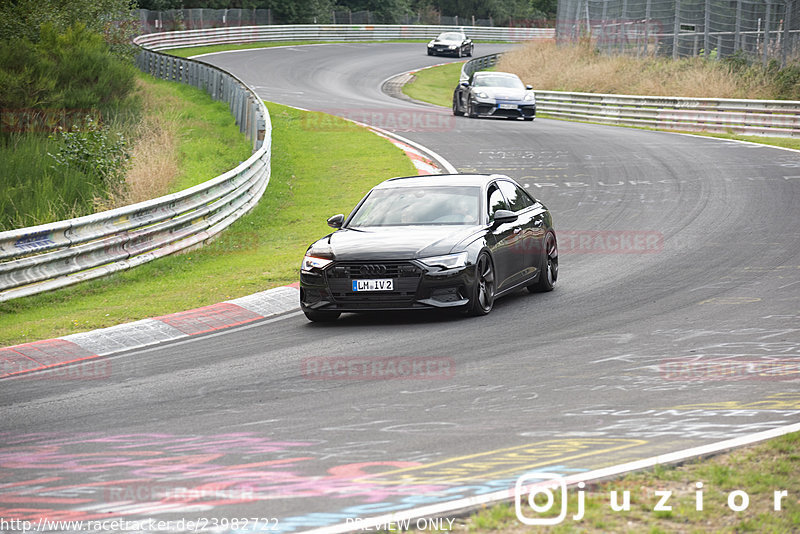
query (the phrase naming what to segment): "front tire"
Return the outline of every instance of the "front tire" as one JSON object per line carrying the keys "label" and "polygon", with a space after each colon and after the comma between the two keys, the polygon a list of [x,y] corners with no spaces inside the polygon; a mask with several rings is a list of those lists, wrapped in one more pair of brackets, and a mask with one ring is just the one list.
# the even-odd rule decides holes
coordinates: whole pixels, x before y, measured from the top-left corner
{"label": "front tire", "polygon": [[458,95],[454,94],[453,98],[452,109],[453,115],[458,116],[463,116],[464,112],[460,110],[460,109],[458,105]]}
{"label": "front tire", "polygon": [[531,292],[548,292],[553,290],[558,274],[558,252],[556,239],[554,233],[547,232],[544,242],[543,253],[540,262],[540,272],[538,282],[526,287]]}
{"label": "front tire", "polygon": [[323,311],[308,309],[303,309],[304,314],[306,315],[307,319],[313,322],[331,322],[337,320],[341,314],[339,312]]}
{"label": "front tire", "polygon": [[492,261],[488,254],[484,252],[480,254],[476,263],[475,270],[475,281],[472,290],[472,294],[466,311],[467,315],[474,316],[481,316],[489,314],[493,307],[495,291],[495,276]]}
{"label": "front tire", "polygon": [[429,56],[433,56],[434,54],[432,50],[428,49],[427,51],[427,55]]}
{"label": "front tire", "polygon": [[477,118],[477,114],[474,110],[472,103],[468,95],[467,100],[467,109],[466,113],[468,117],[473,118]]}

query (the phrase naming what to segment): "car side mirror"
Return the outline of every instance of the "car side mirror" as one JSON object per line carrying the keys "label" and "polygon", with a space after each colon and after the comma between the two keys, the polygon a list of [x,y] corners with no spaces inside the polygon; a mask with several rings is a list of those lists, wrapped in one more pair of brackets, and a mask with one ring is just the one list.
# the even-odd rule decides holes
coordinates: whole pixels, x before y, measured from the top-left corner
{"label": "car side mirror", "polygon": [[469,82],[462,82],[459,84],[463,87],[469,87]]}
{"label": "car side mirror", "polygon": [[499,225],[516,221],[518,219],[518,215],[511,211],[507,210],[499,209],[494,214],[494,224]]}
{"label": "car side mirror", "polygon": [[343,224],[344,220],[344,214],[337,214],[327,219],[327,223],[329,227],[337,229],[341,228]]}
{"label": "car side mirror", "polygon": [[527,90],[532,90],[533,88],[533,86],[531,85],[527,85],[525,86]]}

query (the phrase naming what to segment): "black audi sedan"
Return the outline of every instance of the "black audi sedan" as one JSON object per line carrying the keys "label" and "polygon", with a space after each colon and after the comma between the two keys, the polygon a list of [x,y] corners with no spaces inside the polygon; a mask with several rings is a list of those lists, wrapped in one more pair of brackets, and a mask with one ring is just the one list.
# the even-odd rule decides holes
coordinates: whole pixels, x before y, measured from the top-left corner
{"label": "black audi sedan", "polygon": [[335,215],[328,219],[328,225],[337,230],[310,245],[302,261],[300,280],[300,306],[310,321],[336,320],[342,312],[447,308],[459,310],[469,315],[485,315],[491,311],[496,298],[524,287],[533,292],[552,290],[558,274],[558,248],[551,215],[543,204],[532,197],[512,179],[503,175],[463,175],[458,174],[391,178],[374,187],[358,204],[349,216]]}

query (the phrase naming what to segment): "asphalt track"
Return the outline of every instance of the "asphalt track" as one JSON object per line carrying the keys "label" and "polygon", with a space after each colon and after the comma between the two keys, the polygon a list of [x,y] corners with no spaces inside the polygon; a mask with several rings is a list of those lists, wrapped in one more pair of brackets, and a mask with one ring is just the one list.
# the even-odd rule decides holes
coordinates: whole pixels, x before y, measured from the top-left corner
{"label": "asphalt track", "polygon": [[[439,153],[463,172],[502,172],[520,181],[553,212],[561,247],[559,284],[553,293],[532,295],[522,292],[500,300],[487,318],[461,318],[436,314],[349,315],[330,325],[309,324],[299,313],[109,358],[111,373],[99,380],[70,380],[53,370],[1,381],[2,422],[0,434],[0,517],[144,520],[215,519],[220,531],[225,519],[254,518],[277,531],[300,531],[502,489],[531,469],[570,474],[714,442],[799,422],[800,300],[800,153],[760,146],[665,133],[538,119],[532,123],[456,118],[441,110],[393,99],[380,92],[381,82],[397,73],[444,60],[425,56],[419,44],[339,44],[255,50],[204,57],[249,82],[265,99],[309,109],[326,110],[392,130]],[[419,364],[409,379],[376,380],[374,362],[387,368],[402,359]],[[370,361],[369,373],[355,365],[346,378],[333,378],[325,365]],[[478,45],[476,54],[490,53],[500,45]],[[329,128],[314,121],[300,127]]]}

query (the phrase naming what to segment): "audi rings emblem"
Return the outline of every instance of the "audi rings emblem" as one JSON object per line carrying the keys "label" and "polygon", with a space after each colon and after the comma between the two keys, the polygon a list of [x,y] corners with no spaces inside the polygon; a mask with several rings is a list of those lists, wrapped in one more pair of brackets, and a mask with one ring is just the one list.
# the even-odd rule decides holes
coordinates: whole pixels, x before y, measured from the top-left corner
{"label": "audi rings emblem", "polygon": [[383,275],[387,273],[387,269],[386,265],[380,264],[366,264],[361,266],[359,270],[360,274],[365,275]]}

